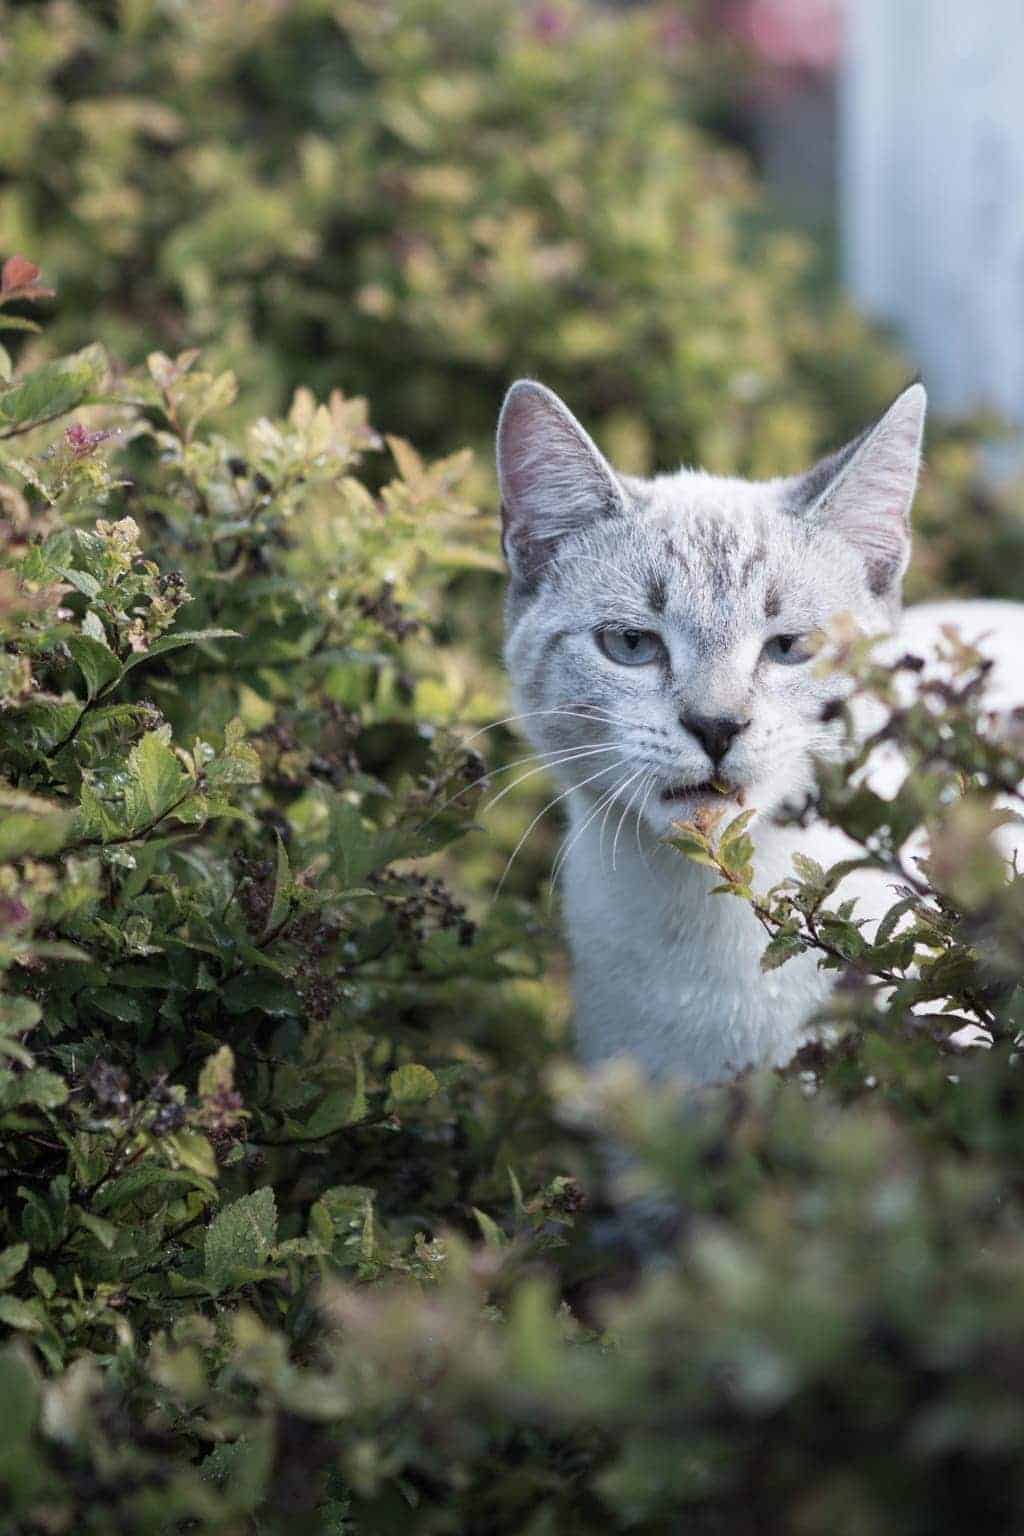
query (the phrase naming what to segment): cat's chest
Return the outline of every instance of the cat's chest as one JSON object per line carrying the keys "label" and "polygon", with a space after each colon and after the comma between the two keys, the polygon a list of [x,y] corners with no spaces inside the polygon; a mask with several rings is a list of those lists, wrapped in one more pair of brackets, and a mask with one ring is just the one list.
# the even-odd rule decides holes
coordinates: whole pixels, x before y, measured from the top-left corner
{"label": "cat's chest", "polygon": [[662,850],[653,863],[632,853],[613,874],[599,868],[600,848],[582,849],[569,868],[565,895],[567,920],[576,973],[577,1027],[581,1052],[591,1062],[626,1053],[638,1058],[648,1071],[712,1082],[755,1062],[783,1062],[796,1050],[804,1021],[826,994],[829,980],[820,974],[813,955],[789,962],[784,971],[765,974],[759,965],[766,935],[749,907],[735,898],[710,895],[713,875]]}

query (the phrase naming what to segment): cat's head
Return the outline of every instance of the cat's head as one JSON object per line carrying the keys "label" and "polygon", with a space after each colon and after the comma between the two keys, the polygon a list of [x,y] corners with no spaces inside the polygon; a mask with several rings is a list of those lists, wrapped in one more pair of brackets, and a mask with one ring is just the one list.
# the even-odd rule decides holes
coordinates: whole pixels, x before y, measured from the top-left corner
{"label": "cat's head", "polygon": [[825,749],[833,733],[821,716],[835,685],[818,675],[803,641],[833,617],[849,612],[868,632],[890,629],[896,619],[910,548],[909,514],[918,475],[926,400],[921,384],[908,387],[873,427],[804,475],[756,483],[685,470],[646,481],[616,473],[562,401],[538,382],[520,381],[509,390],[498,426],[498,465],[503,504],[503,546],[510,569],[505,656],[517,710],[524,713],[523,729],[565,785],[608,806],[628,805],[660,836],[705,805],[730,807],[713,783],[739,793],[738,801],[767,812],[803,797],[813,781],[812,755]]}

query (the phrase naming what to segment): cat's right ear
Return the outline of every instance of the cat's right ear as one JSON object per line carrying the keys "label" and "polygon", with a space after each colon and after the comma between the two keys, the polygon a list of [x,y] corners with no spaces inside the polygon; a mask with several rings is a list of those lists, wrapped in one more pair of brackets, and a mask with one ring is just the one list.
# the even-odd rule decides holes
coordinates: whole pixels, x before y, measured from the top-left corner
{"label": "cat's right ear", "polygon": [[609,464],[576,418],[552,391],[532,380],[519,380],[509,389],[500,415],[497,432],[497,463],[502,502],[502,547],[514,577],[531,586],[543,565],[555,555],[558,541],[602,517],[621,514],[625,506],[623,490]]}

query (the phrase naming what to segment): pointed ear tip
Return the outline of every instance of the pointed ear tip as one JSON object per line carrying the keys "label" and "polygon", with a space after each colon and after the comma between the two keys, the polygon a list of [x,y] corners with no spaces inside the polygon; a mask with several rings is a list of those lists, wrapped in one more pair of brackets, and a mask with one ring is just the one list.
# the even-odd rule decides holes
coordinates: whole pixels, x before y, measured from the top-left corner
{"label": "pointed ear tip", "polygon": [[514,381],[506,391],[499,414],[499,431],[503,423],[507,425],[510,416],[531,403],[535,403],[542,398],[543,386],[539,386],[535,381],[528,378],[521,378]]}
{"label": "pointed ear tip", "polygon": [[551,397],[552,393],[549,389],[538,381],[528,377],[517,378],[508,388],[504,398],[504,404],[507,405],[514,400],[520,400],[531,397],[538,399]]}
{"label": "pointed ear tip", "polygon": [[913,381],[902,393],[899,397],[899,402],[904,404],[908,407],[919,411],[923,414],[927,408],[928,402],[927,392],[923,381],[918,378]]}

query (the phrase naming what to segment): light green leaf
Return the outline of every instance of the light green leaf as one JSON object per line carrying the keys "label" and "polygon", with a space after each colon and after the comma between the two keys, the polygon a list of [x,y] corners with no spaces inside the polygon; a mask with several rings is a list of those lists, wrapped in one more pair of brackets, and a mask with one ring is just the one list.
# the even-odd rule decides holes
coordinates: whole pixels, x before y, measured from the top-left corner
{"label": "light green leaf", "polygon": [[264,932],[265,936],[277,929],[284,920],[289,911],[292,885],[291,869],[286,848],[282,838],[277,834],[277,854],[275,884],[273,901]]}
{"label": "light green leaf", "polygon": [[78,665],[92,699],[121,675],[121,664],[110,647],[86,634],[73,634],[68,642],[68,648]]}
{"label": "light green leaf", "polygon": [[120,1230],[117,1226],[101,1217],[78,1208],[77,1214],[80,1225],[91,1231],[106,1250],[112,1249],[119,1235]]}
{"label": "light green leaf", "polygon": [[12,1296],[4,1294],[0,1296],[0,1323],[4,1323],[12,1328],[33,1333],[42,1331],[44,1324],[38,1313],[33,1306]]}
{"label": "light green leaf", "polygon": [[410,1063],[402,1066],[389,1075],[389,1106],[414,1104],[424,1102],[434,1096],[439,1090],[440,1086],[436,1077],[430,1069],[419,1064]]}
{"label": "light green leaf", "polygon": [[208,1098],[220,1092],[232,1090],[234,1085],[234,1056],[230,1046],[224,1045],[206,1060],[199,1074],[198,1091],[201,1098]]}
{"label": "light green leaf", "polygon": [[220,1213],[207,1231],[205,1243],[205,1278],[213,1290],[220,1290],[230,1283],[232,1276],[241,1271],[257,1269],[264,1264],[276,1239],[277,1225],[276,1205],[273,1190],[268,1186],[233,1202]]}
{"label": "light green leaf", "polygon": [[181,798],[187,783],[186,776],[176,756],[157,730],[143,736],[129,755],[129,768],[138,791],[133,804],[133,823],[137,825],[158,820]]}
{"label": "light green leaf", "polygon": [[212,628],[205,630],[178,632],[155,639],[147,650],[135,654],[125,662],[123,670],[125,674],[161,655],[204,641],[222,638],[241,638],[239,632],[233,630]]}
{"label": "light green leaf", "polygon": [[94,345],[66,358],[42,365],[21,381],[0,392],[0,422],[22,426],[34,421],[43,422],[72,409],[94,395],[106,374],[106,358],[101,348]]}
{"label": "light green leaf", "polygon": [[505,1234],[489,1216],[477,1207],[473,1207],[473,1213],[480,1228],[481,1234],[487,1246],[494,1249],[503,1249],[509,1244]]}
{"label": "light green leaf", "polygon": [[197,1131],[183,1130],[165,1138],[164,1144],[183,1167],[209,1179],[215,1179],[217,1175],[217,1166],[212,1147],[206,1137]]}
{"label": "light green leaf", "polygon": [[0,1288],[8,1286],[28,1260],[30,1250],[28,1244],[23,1242],[12,1245],[0,1251]]}
{"label": "light green leaf", "polygon": [[5,1074],[7,1080],[0,1089],[0,1107],[9,1108],[22,1104],[33,1105],[43,1108],[56,1108],[67,1101],[68,1089],[65,1080],[54,1072],[40,1068],[32,1068],[16,1076]]}

